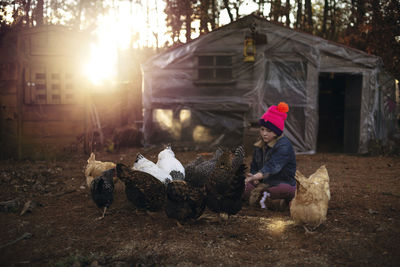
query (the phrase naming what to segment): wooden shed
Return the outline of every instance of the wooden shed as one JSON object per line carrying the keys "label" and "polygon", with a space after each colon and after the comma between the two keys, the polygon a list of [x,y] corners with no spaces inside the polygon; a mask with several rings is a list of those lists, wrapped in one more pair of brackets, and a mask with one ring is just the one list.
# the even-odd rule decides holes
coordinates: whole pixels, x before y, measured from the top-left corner
{"label": "wooden shed", "polygon": [[71,150],[79,149],[77,143],[83,144],[85,129],[85,117],[84,95],[85,86],[81,77],[80,58],[87,52],[88,42],[81,34],[58,26],[43,26],[5,34],[1,41],[0,73],[1,139],[1,158],[46,158],[53,157]]}
{"label": "wooden shed", "polygon": [[[97,92],[84,76],[84,66],[88,58],[90,41],[87,34],[71,30],[65,27],[52,25],[38,27],[8,32],[0,37],[0,145],[1,149],[0,158],[17,158],[48,159],[67,156],[71,153],[82,152],[90,152],[113,144],[113,137],[117,136],[118,145],[130,144],[139,142],[137,125],[142,123],[141,91],[139,79],[135,73],[134,65],[129,63],[132,53],[125,53],[121,56],[119,77],[118,81],[111,81]],[[135,136],[131,136],[133,128]]]}

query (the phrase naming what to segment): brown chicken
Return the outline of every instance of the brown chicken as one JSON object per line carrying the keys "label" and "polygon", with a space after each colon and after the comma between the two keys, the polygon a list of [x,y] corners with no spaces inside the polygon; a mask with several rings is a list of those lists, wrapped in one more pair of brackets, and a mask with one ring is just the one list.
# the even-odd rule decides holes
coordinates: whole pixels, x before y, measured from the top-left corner
{"label": "brown chicken", "polygon": [[297,182],[297,186],[295,196],[291,202],[290,209],[291,216],[296,223],[304,226],[305,230],[309,232],[308,226],[313,230],[314,230],[326,221],[326,217],[328,208],[328,203],[330,199],[329,178],[325,165],[323,165],[313,174],[308,178],[303,175],[297,170],[296,173],[295,178]]}
{"label": "brown chicken", "polygon": [[[87,163],[88,163],[85,169],[85,174],[87,186],[90,187],[91,183],[93,179],[99,176],[105,171],[110,169],[115,168],[116,164],[112,162],[107,162],[97,161],[95,158],[95,154],[91,153],[90,157],[88,158]],[[113,180],[114,184],[118,181],[117,177],[113,177]]]}
{"label": "brown chicken", "polygon": [[235,151],[233,158],[230,151],[224,150],[222,154],[217,161],[214,169],[208,178],[206,185],[206,194],[207,192],[206,203],[207,207],[212,211],[218,213],[221,217],[221,214],[227,214],[228,216],[237,214],[242,209],[242,197],[245,187],[245,174],[246,166],[244,163],[244,150],[242,146],[239,146]]}
{"label": "brown chicken", "polygon": [[166,191],[167,198],[165,211],[167,216],[176,220],[180,223],[183,223],[189,221],[193,221],[200,217],[203,213],[206,205],[205,199],[206,201],[205,187],[201,188],[190,186],[186,181],[180,180],[175,180],[168,183]]}
{"label": "brown chicken", "polygon": [[129,201],[134,204],[137,208],[146,210],[154,212],[162,209],[165,205],[166,193],[166,189],[164,183],[148,173],[132,169],[123,164],[119,163],[116,166],[117,173],[117,177],[125,184],[125,193]]}

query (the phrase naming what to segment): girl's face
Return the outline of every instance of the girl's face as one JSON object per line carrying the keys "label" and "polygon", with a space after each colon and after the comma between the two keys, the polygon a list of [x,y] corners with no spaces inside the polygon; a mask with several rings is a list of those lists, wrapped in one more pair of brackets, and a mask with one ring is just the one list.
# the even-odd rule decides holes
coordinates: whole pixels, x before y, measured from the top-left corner
{"label": "girl's face", "polygon": [[268,143],[273,140],[277,137],[276,133],[275,133],[269,129],[263,126],[261,126],[260,129],[260,133],[261,137],[265,143]]}

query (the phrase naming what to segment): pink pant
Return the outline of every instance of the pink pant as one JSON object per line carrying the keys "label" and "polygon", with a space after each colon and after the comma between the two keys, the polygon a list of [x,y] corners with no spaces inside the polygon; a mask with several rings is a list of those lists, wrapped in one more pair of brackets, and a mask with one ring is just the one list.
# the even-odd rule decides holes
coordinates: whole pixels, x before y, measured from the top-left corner
{"label": "pink pant", "polygon": [[[295,195],[296,186],[294,186],[287,184],[282,183],[275,186],[268,187],[267,191],[270,193],[270,198],[273,199],[285,199],[289,201],[293,199]],[[255,187],[253,183],[249,182],[250,183],[246,183],[245,191],[243,196],[245,199],[249,199],[251,192]]]}

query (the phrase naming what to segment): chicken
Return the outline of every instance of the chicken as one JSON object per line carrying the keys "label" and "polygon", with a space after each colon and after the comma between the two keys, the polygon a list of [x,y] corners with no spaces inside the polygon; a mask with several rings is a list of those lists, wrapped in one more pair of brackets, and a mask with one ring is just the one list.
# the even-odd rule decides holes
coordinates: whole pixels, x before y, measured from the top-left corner
{"label": "chicken", "polygon": [[145,158],[142,154],[138,153],[135,161],[132,168],[134,170],[145,172],[153,176],[159,180],[164,183],[166,183],[172,180],[172,179],[171,175],[159,167],[153,162]]}
{"label": "chicken", "polygon": [[96,204],[98,208],[104,208],[103,215],[97,219],[103,219],[105,215],[107,208],[112,204],[114,197],[113,198],[114,186],[113,178],[115,175],[115,168],[113,168],[103,172],[100,176],[97,177],[92,180],[90,186],[91,196],[93,200]]}
{"label": "chicken", "polygon": [[183,180],[185,176],[185,170],[183,166],[179,160],[175,157],[175,153],[172,150],[171,146],[169,144],[167,147],[158,154],[158,160],[156,164],[157,166],[166,172],[169,173],[173,180]]}
{"label": "chicken", "polygon": [[[101,175],[103,171],[113,168],[115,168],[115,163],[111,162],[106,162],[98,161],[95,159],[95,155],[96,154],[92,153],[91,154],[87,161],[87,165],[85,169],[85,174],[87,186],[90,187],[90,185],[94,178],[99,176]],[[114,179],[114,183],[118,182],[116,177],[114,177]]]}
{"label": "chicken", "polygon": [[314,173],[308,179],[297,170],[295,177],[297,185],[295,196],[290,205],[290,212],[291,216],[296,223],[303,225],[306,231],[309,232],[307,226],[314,230],[324,222],[325,222],[328,208],[328,203],[330,199],[329,178],[325,165],[323,165]]}
{"label": "chicken", "polygon": [[214,154],[212,158],[208,160],[204,160],[201,156],[198,157],[193,161],[187,165],[185,167],[186,174],[185,179],[190,186],[200,187],[204,186],[209,176],[214,169],[217,162],[223,153],[223,149],[219,147]]}
{"label": "chicken", "polygon": [[231,153],[228,151],[224,151],[217,162],[214,170],[210,175],[206,184],[206,193],[207,191],[206,204],[211,211],[218,213],[224,213],[228,214],[228,217],[237,213],[242,209],[242,197],[245,187],[245,173],[246,167],[243,163],[244,159],[244,148],[241,146],[236,149],[233,159],[231,161]]}
{"label": "chicken", "polygon": [[133,203],[136,207],[150,211],[155,211],[159,210],[163,208],[165,203],[165,185],[159,180],[150,174],[145,172],[130,169],[129,167],[119,162],[116,166],[117,176],[125,185],[125,192],[127,197],[129,201]]}
{"label": "chicken", "polygon": [[165,212],[168,217],[177,220],[178,224],[191,220],[195,220],[202,215],[205,208],[205,188],[198,188],[188,185],[186,181],[180,180],[174,180],[167,185],[166,195],[167,195],[166,207]]}

